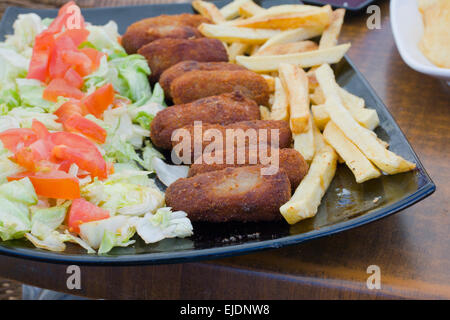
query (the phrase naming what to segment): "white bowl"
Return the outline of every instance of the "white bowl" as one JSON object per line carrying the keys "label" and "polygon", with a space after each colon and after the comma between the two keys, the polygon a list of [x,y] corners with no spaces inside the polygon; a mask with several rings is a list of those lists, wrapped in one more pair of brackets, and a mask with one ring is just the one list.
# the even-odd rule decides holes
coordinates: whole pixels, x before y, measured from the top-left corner
{"label": "white bowl", "polygon": [[419,49],[418,44],[423,34],[424,29],[422,17],[418,7],[417,0],[391,0],[390,5],[390,15],[391,25],[395,41],[399,52],[402,58],[408,66],[417,71],[434,77],[442,79],[450,86],[450,69],[442,68],[439,67],[430,62]]}

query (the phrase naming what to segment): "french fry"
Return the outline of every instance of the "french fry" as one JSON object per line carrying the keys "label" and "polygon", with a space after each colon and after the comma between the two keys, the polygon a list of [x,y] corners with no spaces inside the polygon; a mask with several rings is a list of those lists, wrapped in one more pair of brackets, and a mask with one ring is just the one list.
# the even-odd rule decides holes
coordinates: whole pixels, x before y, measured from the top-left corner
{"label": "french fry", "polygon": [[199,26],[199,30],[204,36],[217,39],[228,42],[238,42],[250,44],[259,44],[263,43],[275,35],[279,34],[281,32],[278,30],[256,29],[249,28],[245,28],[230,26],[222,24],[223,25],[206,24],[204,23]]}
{"label": "french fry", "polygon": [[276,29],[286,30],[287,29],[293,29],[303,27],[322,27],[324,28],[330,24],[332,12],[331,6],[327,5],[326,6],[313,10],[306,10],[298,12],[285,12],[277,14],[267,14],[267,10],[262,15],[258,15],[248,19],[238,21],[233,25],[242,27],[253,28]]}
{"label": "french fry", "polygon": [[262,106],[261,104],[260,109],[261,119],[264,120],[270,120],[270,111],[266,106]]}
{"label": "french fry", "polygon": [[217,24],[225,22],[226,20],[220,11],[213,3],[200,0],[193,0],[192,5],[196,11],[197,11],[203,16],[210,19],[212,21]]}
{"label": "french fry", "polygon": [[308,123],[306,131],[302,133],[293,135],[294,143],[294,149],[298,151],[303,157],[307,161],[311,161],[313,158],[315,153],[315,149],[312,117],[309,117]]}
{"label": "french fry", "polygon": [[330,118],[348,138],[353,143],[360,149],[362,153],[380,169],[389,174],[394,174],[409,171],[414,169],[416,165],[406,160],[392,152],[386,149],[370,131],[366,129],[356,122],[348,110],[344,107],[339,94],[338,86],[335,80],[333,72],[329,65],[325,64],[315,71],[317,79],[326,97],[326,110],[330,116]]}
{"label": "french fry", "polygon": [[336,172],[337,160],[338,157],[336,153],[331,147],[324,143],[320,133],[316,133],[314,137],[318,140],[316,146],[323,145],[316,153],[313,159],[307,174],[303,179],[290,200],[280,207],[280,212],[289,224],[294,224],[301,220],[315,216],[322,199],[326,192]]}
{"label": "french fry", "polygon": [[310,115],[308,85],[308,80],[305,72],[300,68],[294,65],[281,63],[279,67],[279,75],[281,82],[287,93],[289,106],[290,106],[290,123],[291,131],[295,134],[299,134],[307,131],[308,129]]}
{"label": "french fry", "polygon": [[267,47],[263,50],[259,50],[251,56],[274,55],[278,55],[296,53],[304,52],[308,51],[317,50],[318,48],[317,44],[312,41],[307,40],[303,41],[296,42],[283,44],[277,44]]}
{"label": "french fry", "polygon": [[330,120],[330,118],[328,114],[325,109],[325,106],[322,104],[318,105],[312,105],[311,108],[312,113],[315,125],[322,131]]}
{"label": "french fry", "polygon": [[[340,61],[350,47],[350,44],[343,44],[334,47],[299,53],[271,56],[253,56],[249,57],[245,56],[236,56],[236,62],[255,72],[267,72],[276,71],[281,63],[284,63],[297,65],[301,68],[305,68],[328,63],[336,63]],[[202,31],[203,34],[206,34]],[[203,24],[199,27],[203,26]]]}
{"label": "french fry", "polygon": [[228,46],[228,52],[229,62],[230,62],[234,63],[236,60],[236,56],[245,54],[245,52],[249,49],[251,45],[249,44],[238,42],[234,42]]}
{"label": "french fry", "polygon": [[356,110],[357,109],[361,109],[365,107],[365,103],[364,99],[348,92],[348,91],[342,88],[339,88],[339,94],[344,103],[348,108],[348,109],[352,109]]}
{"label": "french fry", "polygon": [[275,90],[275,77],[271,77],[273,76],[263,74],[262,76],[266,81],[269,88],[269,90],[272,94]]}
{"label": "french fry", "polygon": [[289,113],[288,106],[289,108],[287,93],[282,85],[281,80],[277,77],[275,80],[275,92],[274,99],[271,110],[271,120],[280,120],[289,121]]}
{"label": "french fry", "polygon": [[276,35],[268,40],[261,46],[260,51],[261,51],[270,46],[282,44],[301,41],[313,38],[319,35],[323,32],[323,28],[319,27],[313,28],[299,28],[291,30],[284,31]]}
{"label": "french fry", "polygon": [[262,13],[266,11],[266,10],[255,3],[256,2],[250,1],[248,1],[244,3],[239,7],[239,15],[246,18],[254,16]]}
{"label": "french fry", "polygon": [[323,135],[326,142],[331,145],[341,158],[343,159],[354,175],[357,183],[361,183],[368,180],[381,176],[380,172],[366,157],[344,134],[331,120],[326,126]]}
{"label": "french fry", "polygon": [[247,2],[249,2],[252,0],[235,0],[221,8],[220,11],[223,17],[228,20],[233,19],[239,16],[239,9],[241,5]]}
{"label": "french fry", "polygon": [[250,53],[251,57],[253,55],[259,50],[260,46],[261,45],[252,45],[251,50],[250,48]]}
{"label": "french fry", "polygon": [[[350,113],[355,120],[361,125],[365,128],[372,130],[376,128],[379,124],[379,119],[376,110],[363,108],[361,109],[352,109],[348,108],[344,103],[343,105]],[[324,104],[314,105],[311,107],[315,121],[319,128],[322,130],[326,124],[330,119],[330,118],[326,110],[325,102]]]}
{"label": "french fry", "polygon": [[261,13],[257,15],[258,18],[272,16],[277,16],[275,15],[294,13],[311,12],[315,11],[317,12],[321,10],[321,8],[322,7],[309,5],[295,4],[294,5],[286,4],[287,5],[283,5],[273,6],[267,9],[266,9]]}
{"label": "french fry", "polygon": [[344,19],[345,13],[345,9],[338,9],[334,11],[333,10],[331,22],[329,26],[325,28],[319,43],[319,47],[322,49],[331,47],[337,45],[339,35],[341,30]]}

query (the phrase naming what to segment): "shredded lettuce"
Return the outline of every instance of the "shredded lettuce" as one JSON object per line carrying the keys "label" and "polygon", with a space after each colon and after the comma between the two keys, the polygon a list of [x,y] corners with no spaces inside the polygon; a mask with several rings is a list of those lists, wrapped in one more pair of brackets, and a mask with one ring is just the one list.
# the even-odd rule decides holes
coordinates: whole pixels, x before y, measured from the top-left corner
{"label": "shredded lettuce", "polygon": [[179,211],[172,212],[171,207],[165,207],[157,210],[156,214],[147,214],[145,217],[136,219],[135,224],[138,235],[147,243],[154,243],[166,238],[172,238],[177,237],[182,238],[191,236],[193,233],[193,227],[185,212]]}
{"label": "shredded lettuce", "polygon": [[178,179],[187,177],[189,169],[189,166],[179,165],[170,165],[165,163],[164,161],[157,157],[153,157],[151,163],[156,173],[158,178],[164,185],[169,186]]}
{"label": "shredded lettuce", "polygon": [[12,49],[8,48],[0,48],[0,89],[11,88],[16,78],[21,78],[26,76],[28,68],[29,63],[29,59],[24,57]]}
{"label": "shredded lettuce", "polygon": [[87,25],[86,28],[90,32],[87,39],[88,45],[94,48],[107,54],[110,59],[119,56],[126,56],[126,53],[122,46],[118,42],[119,35],[117,24],[113,21],[109,21],[108,23],[102,26],[91,25]]}
{"label": "shredded lettuce", "polygon": [[32,79],[17,79],[16,81],[18,90],[18,94],[19,94],[22,106],[36,107],[41,108],[47,112],[49,112],[52,107],[55,104],[42,98],[45,87],[43,83],[38,80]]}
{"label": "shredded lettuce", "polygon": [[22,237],[31,230],[31,224],[29,210],[29,205],[36,204],[37,202],[37,196],[31,183],[27,177],[23,179],[6,183],[0,186],[0,237],[3,241],[13,239],[17,239]]}

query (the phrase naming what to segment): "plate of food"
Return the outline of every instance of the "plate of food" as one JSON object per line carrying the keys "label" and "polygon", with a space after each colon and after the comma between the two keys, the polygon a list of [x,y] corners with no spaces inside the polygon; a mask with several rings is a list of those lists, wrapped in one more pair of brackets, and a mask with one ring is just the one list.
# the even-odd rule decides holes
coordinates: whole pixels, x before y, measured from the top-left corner
{"label": "plate of food", "polygon": [[395,41],[400,54],[405,63],[416,71],[450,82],[450,49],[449,42],[450,36],[449,32],[450,28],[450,2],[443,0],[419,0],[406,3],[405,1],[393,0],[390,4],[390,11],[391,23]]}
{"label": "plate of food", "polygon": [[73,1],[58,10],[7,9],[0,25],[0,139],[1,143],[0,224],[0,253],[26,258],[61,263],[124,265],[174,263],[236,255],[294,244],[353,228],[393,214],[429,196],[436,188],[385,105],[345,54],[352,44],[337,42],[346,10],[300,4],[296,2],[269,0],[260,3],[237,0],[211,3],[197,0],[190,4],[150,5],[80,10]]}

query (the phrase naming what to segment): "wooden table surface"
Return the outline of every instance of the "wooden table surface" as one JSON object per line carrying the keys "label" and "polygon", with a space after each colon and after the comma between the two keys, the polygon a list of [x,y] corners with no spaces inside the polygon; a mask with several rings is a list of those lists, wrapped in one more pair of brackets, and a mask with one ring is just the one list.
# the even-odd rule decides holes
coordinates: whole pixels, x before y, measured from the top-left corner
{"label": "wooden table surface", "polygon": [[[450,243],[449,239],[450,223],[449,214],[450,182],[450,91],[442,82],[413,71],[403,62],[395,46],[389,20],[389,1],[378,1],[381,8],[381,30],[369,30],[366,26],[367,14],[347,17],[340,41],[352,41],[352,46],[349,55],[383,100],[406,135],[437,187],[437,191],[432,196],[408,209],[382,220],[348,231],[295,246],[235,257],[196,263],[139,267],[81,267],[82,290],[68,290],[66,286],[67,277],[66,266],[27,261],[9,257],[0,257],[0,276],[45,288],[98,298],[179,299],[362,299],[385,298],[450,298]],[[381,272],[381,290],[369,290],[366,285],[367,269],[371,265],[379,265]],[[48,0],[33,1],[23,0],[1,1],[0,6],[11,5],[21,5],[38,8],[43,7],[54,7],[56,1]],[[78,2],[82,6],[151,3],[159,2],[154,0],[132,1],[120,0],[102,1],[87,0]]]}

